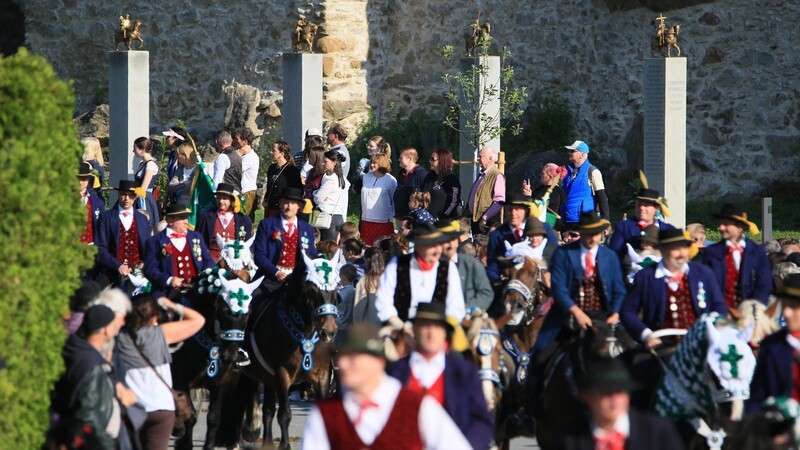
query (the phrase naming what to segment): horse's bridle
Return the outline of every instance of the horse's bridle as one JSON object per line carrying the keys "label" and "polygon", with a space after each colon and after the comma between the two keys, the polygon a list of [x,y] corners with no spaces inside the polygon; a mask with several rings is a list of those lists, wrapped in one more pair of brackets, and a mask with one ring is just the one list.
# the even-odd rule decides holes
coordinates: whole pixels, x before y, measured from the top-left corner
{"label": "horse's bridle", "polygon": [[524,308],[525,312],[525,326],[529,325],[536,317],[536,309],[534,300],[538,297],[540,293],[539,282],[537,282],[535,290],[531,290],[526,284],[517,279],[511,279],[504,289],[503,294],[504,298],[510,292],[515,292],[521,295],[524,299],[524,303],[520,302]]}

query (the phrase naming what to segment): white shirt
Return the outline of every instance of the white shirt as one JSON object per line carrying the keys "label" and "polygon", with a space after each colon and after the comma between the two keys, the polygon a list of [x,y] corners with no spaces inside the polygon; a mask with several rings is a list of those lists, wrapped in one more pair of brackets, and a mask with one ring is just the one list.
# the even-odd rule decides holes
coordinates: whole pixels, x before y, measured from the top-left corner
{"label": "white shirt", "polygon": [[[471,446],[445,410],[431,396],[426,396],[421,402],[418,418],[418,424],[421,437],[426,449],[471,450]],[[372,445],[387,423],[401,388],[401,383],[387,375],[382,374],[382,380],[373,394],[370,400],[378,405],[365,411],[355,429],[358,436],[365,445]],[[314,406],[309,413],[303,433],[301,448],[311,450],[331,450],[322,416],[318,407]],[[353,393],[343,389],[343,407],[348,418],[353,423],[358,416],[361,408]]]}
{"label": "white shirt", "polygon": [[242,169],[242,178],[241,182],[242,188],[242,193],[246,193],[257,189],[257,179],[260,163],[260,159],[254,150],[241,157]]}
{"label": "white shirt", "polygon": [[296,218],[292,221],[287,220],[281,216],[282,227],[284,231],[284,232],[288,233],[289,229],[288,225],[291,224],[289,223],[294,224],[294,229],[295,233],[298,229],[297,223],[298,225],[297,218]]}
{"label": "white shirt", "polygon": [[176,238],[172,238],[172,234],[176,232],[168,227],[166,230],[166,234],[169,239],[174,247],[179,251],[183,251],[184,248],[187,242],[187,237]]}
{"label": "white shirt", "polygon": [[430,388],[442,374],[445,368],[445,353],[442,351],[429,360],[417,351],[413,351],[409,357],[409,366],[412,374],[420,383],[423,388]]}
{"label": "white shirt", "polygon": [[581,251],[580,258],[582,267],[585,272],[586,268],[586,264],[585,257],[587,252],[591,253],[593,262],[594,262],[596,268],[596,262],[597,254],[600,246],[596,246],[591,249],[587,249],[582,242],[580,246]]}
{"label": "white shirt", "polygon": [[[629,416],[626,412],[616,420],[613,426],[613,430],[618,432],[626,438],[626,439],[630,437],[630,421]],[[599,439],[605,437],[606,433],[603,429],[598,427],[593,421],[592,424],[592,429],[594,438]]]}
{"label": "white shirt", "polygon": [[[673,290],[677,290],[679,287],[678,283],[668,280],[676,274],[669,271],[664,265],[663,260],[659,262],[655,272],[655,279],[663,279],[669,286]],[[642,332],[639,339],[643,342],[646,340],[653,331],[649,328],[645,328]],[[688,263],[681,268],[682,273],[688,274],[690,269]]]}
{"label": "white shirt", "polygon": [[[418,304],[431,302],[434,291],[439,263],[435,263],[434,268],[426,272],[422,271],[416,259],[412,254],[410,264],[411,299],[408,317],[413,318],[416,314]],[[378,314],[378,318],[382,321],[386,321],[399,314],[394,305],[394,296],[397,283],[397,257],[393,257],[387,265],[378,283],[375,305]],[[446,298],[446,315],[456,318],[460,322],[466,314],[465,306],[458,269],[454,261],[449,261],[447,297]]]}
{"label": "white shirt", "polygon": [[373,171],[363,175],[363,183],[360,195],[362,211],[361,218],[367,221],[381,223],[391,222],[394,216],[394,211],[393,196],[398,184],[396,179],[389,173],[377,178]]}
{"label": "white shirt", "polygon": [[315,204],[322,212],[336,215],[340,215],[346,218],[348,206],[348,193],[349,183],[345,178],[345,185],[344,189],[340,188],[338,176],[334,173],[329,175],[323,175],[320,188],[313,193],[313,199]]}
{"label": "white shirt", "polygon": [[[740,271],[740,267],[743,253],[746,246],[746,241],[743,237],[738,244],[742,248],[742,252],[733,252],[732,254],[735,265],[737,271]],[[726,247],[733,247],[734,245],[730,240],[726,240]]]}
{"label": "white shirt", "polygon": [[126,211],[121,207],[119,207],[119,219],[123,226],[126,231],[130,230],[134,219],[134,209],[132,208]]}
{"label": "white shirt", "polygon": [[226,170],[230,167],[230,160],[226,154],[222,153],[217,156],[217,157],[214,163],[214,173],[213,182],[215,190],[219,183],[223,182],[224,175]]}
{"label": "white shirt", "polygon": [[344,156],[345,156],[346,160],[342,164],[343,174],[345,178],[349,178],[349,173],[351,164],[349,152],[347,148],[343,143],[339,145],[331,148],[331,150],[336,151]]}

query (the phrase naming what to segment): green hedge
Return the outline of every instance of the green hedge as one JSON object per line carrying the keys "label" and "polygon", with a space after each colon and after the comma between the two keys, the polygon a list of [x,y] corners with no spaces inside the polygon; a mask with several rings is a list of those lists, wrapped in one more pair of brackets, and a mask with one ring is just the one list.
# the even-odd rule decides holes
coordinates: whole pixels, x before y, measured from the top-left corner
{"label": "green hedge", "polygon": [[92,249],[78,242],[87,216],[78,199],[76,171],[82,151],[73,122],[74,94],[71,85],[57,79],[52,67],[43,57],[32,55],[22,48],[17,55],[0,59],[0,207],[3,215],[0,225],[0,352],[7,362],[7,369],[0,372],[0,449],[31,449],[40,447],[49,421],[49,398],[54,382],[64,370],[60,352],[66,337],[61,318],[68,308],[68,298],[79,283],[79,271],[91,263]]}

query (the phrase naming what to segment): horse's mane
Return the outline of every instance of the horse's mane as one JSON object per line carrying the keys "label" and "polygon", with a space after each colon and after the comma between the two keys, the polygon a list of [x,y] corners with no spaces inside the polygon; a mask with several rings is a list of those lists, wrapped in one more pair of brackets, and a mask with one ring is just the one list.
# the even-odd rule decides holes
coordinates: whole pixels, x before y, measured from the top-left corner
{"label": "horse's mane", "polygon": [[[715,403],[710,389],[703,379],[705,370],[706,356],[708,349],[708,341],[706,323],[704,319],[699,318],[685,336],[678,346],[674,355],[668,365],[668,369],[657,391],[655,410],[661,415],[671,420],[687,420],[697,417],[704,416],[715,409]],[[722,317],[716,313],[711,313],[708,319],[717,321]]]}

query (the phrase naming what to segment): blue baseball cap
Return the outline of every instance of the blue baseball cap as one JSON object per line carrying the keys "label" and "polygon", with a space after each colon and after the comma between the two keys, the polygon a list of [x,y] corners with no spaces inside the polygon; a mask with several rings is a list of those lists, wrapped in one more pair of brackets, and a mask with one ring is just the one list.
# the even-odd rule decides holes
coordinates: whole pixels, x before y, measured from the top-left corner
{"label": "blue baseball cap", "polygon": [[569,146],[565,146],[566,149],[575,150],[588,154],[590,151],[589,147],[585,142],[578,140],[576,140],[573,144]]}

